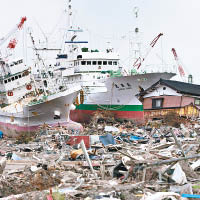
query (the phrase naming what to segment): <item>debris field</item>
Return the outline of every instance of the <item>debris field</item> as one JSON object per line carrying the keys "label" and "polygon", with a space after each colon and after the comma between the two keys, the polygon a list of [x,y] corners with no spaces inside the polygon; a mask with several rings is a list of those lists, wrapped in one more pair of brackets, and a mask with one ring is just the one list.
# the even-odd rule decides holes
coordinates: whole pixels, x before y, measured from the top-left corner
{"label": "debris field", "polygon": [[17,137],[11,138],[4,134],[0,141],[0,199],[11,200],[63,200],[67,199],[80,200],[92,200],[98,199],[105,200],[109,199],[116,200],[187,200],[200,198],[200,146],[199,142],[200,138],[200,118],[192,119],[182,118],[174,114],[171,114],[162,119],[152,120],[140,125],[130,121],[118,121],[111,115],[99,112],[94,115],[89,125],[85,123],[83,131],[73,130],[69,130],[58,124],[58,127],[51,127],[47,125],[41,126],[37,133],[33,134],[23,133]]}

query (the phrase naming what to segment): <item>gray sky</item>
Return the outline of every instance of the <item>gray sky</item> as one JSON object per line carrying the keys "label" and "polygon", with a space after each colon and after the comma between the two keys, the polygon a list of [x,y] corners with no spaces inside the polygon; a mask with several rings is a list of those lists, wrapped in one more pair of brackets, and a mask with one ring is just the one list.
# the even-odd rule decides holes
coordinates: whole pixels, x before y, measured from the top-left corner
{"label": "gray sky", "polygon": [[[138,23],[142,34],[144,47],[148,47],[148,45],[161,31],[164,35],[155,48],[153,49],[148,57],[148,61],[152,64],[156,60],[152,58],[155,53],[164,59],[164,62],[174,64],[174,59],[170,49],[174,46],[181,61],[188,72],[194,75],[196,82],[200,83],[199,57],[200,51],[200,29],[198,23],[200,16],[200,0],[111,0],[72,0],[74,12],[74,22],[86,31],[85,32],[84,39],[88,39],[92,48],[102,49],[107,47],[107,42],[111,42],[112,46],[120,53],[122,61],[128,59],[128,33],[134,28],[136,23],[133,12],[135,6],[139,7],[139,15],[140,19]],[[66,0],[2,0],[1,4],[0,23],[0,38],[7,34],[19,21],[22,16],[28,16],[27,26],[32,26],[36,35],[40,33],[40,38],[42,35],[39,26],[40,26],[44,33],[48,35],[52,32],[58,23],[58,20],[63,23],[65,19],[64,16],[60,17],[66,5]],[[157,62],[161,62],[159,58]]]}

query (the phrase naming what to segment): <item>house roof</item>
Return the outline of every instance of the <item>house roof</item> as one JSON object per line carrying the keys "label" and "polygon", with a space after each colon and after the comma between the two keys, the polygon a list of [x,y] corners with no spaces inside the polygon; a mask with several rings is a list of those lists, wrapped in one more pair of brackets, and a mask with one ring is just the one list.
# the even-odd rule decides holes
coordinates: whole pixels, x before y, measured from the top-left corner
{"label": "house roof", "polygon": [[145,90],[144,92],[140,93],[140,95],[144,95],[148,93],[156,88],[160,85],[164,85],[169,87],[175,90],[180,93],[185,94],[193,95],[196,96],[200,96],[200,85],[199,85],[188,83],[178,81],[170,80],[160,79],[160,80]]}

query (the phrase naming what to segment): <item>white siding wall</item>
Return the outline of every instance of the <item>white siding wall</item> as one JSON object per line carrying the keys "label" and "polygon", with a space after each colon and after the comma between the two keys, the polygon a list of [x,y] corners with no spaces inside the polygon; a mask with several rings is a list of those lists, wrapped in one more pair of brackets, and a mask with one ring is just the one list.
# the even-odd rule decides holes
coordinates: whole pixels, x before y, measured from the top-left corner
{"label": "white siding wall", "polygon": [[[182,95],[178,93],[174,90],[166,86],[160,86],[160,87],[155,90],[152,92],[144,96],[144,98],[149,97],[157,96],[166,95],[178,96],[182,96]],[[163,90],[164,87],[167,89]]]}

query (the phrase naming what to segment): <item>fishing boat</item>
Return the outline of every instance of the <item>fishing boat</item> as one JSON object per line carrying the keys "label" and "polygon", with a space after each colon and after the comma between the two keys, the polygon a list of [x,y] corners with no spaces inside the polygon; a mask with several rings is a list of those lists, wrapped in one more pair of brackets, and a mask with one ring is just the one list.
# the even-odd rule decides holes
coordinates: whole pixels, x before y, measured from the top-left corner
{"label": "fishing boat", "polygon": [[[153,72],[137,71],[158,40],[163,34],[159,34],[150,44],[149,49],[144,57],[140,57],[138,50],[135,50],[134,55],[138,54],[134,59],[132,70],[129,72],[125,72],[124,67],[120,65],[120,57],[111,47],[107,48],[105,52],[100,51],[96,49],[90,49],[84,46],[89,42],[77,40],[77,34],[83,31],[79,28],[77,28],[71,24],[72,10],[71,0],[68,0],[68,18],[69,20],[67,38],[66,42],[68,51],[66,56],[58,55],[56,66],[62,70],[62,75],[65,81],[72,83],[79,82],[83,88],[75,101],[76,109],[70,112],[70,118],[75,121],[81,122],[85,122],[89,121],[93,113],[99,110],[104,111],[108,111],[114,114],[116,118],[133,120],[138,122],[142,122],[144,118],[143,106],[136,96],[141,89],[145,89],[160,79],[160,78],[169,79],[176,75],[172,72],[160,71]],[[70,69],[73,70],[74,74],[70,75]],[[138,34],[138,28],[135,29],[135,34]]]}
{"label": "fishing boat", "polygon": [[[144,90],[162,77],[169,79],[173,77],[176,73],[168,72],[160,72],[138,73],[128,75],[124,75],[121,68],[119,66],[119,58],[115,53],[109,52],[108,53],[96,52],[95,53],[90,51],[90,52],[78,54],[76,59],[72,61],[75,70],[75,74],[80,76],[79,82],[82,86],[82,89],[75,102],[76,109],[70,112],[70,118],[76,121],[81,122],[85,122],[89,121],[93,113],[99,110],[112,112],[116,118],[120,119],[124,119],[133,120],[137,122],[143,121],[144,117],[143,106],[136,96],[142,88]],[[65,75],[65,80],[73,82],[74,77]]]}
{"label": "fishing boat", "polygon": [[[6,49],[11,52],[6,56],[2,56],[0,59],[0,67],[1,71],[0,76],[0,130],[4,133],[11,136],[20,132],[35,132],[40,126],[47,125],[66,125],[66,127],[74,127],[78,129],[81,128],[81,125],[70,120],[69,115],[70,111],[73,107],[72,103],[81,89],[80,85],[68,85],[67,82],[64,82],[60,73],[52,72],[48,70],[44,62],[37,51],[32,34],[29,33],[32,42],[36,57],[34,67],[30,67],[25,63],[23,58],[13,58],[10,54],[14,51],[17,43],[17,39],[11,39]],[[27,18],[23,17],[20,22],[10,34],[1,41],[0,45],[7,41],[13,33],[19,32]],[[37,74],[33,73],[35,67],[37,67]]]}

